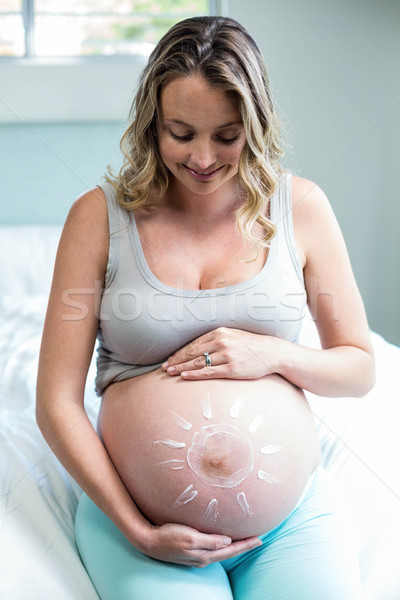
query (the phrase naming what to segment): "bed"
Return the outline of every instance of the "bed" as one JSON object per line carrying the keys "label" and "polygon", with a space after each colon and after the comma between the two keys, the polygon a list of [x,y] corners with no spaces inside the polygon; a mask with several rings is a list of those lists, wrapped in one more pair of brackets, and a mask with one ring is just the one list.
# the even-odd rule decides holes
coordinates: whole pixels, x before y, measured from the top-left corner
{"label": "bed", "polygon": [[[35,383],[39,348],[54,260],[61,229],[56,226],[33,226],[0,226],[0,471],[1,475],[0,544],[0,599],[9,600],[96,600],[98,596],[81,562],[74,541],[74,515],[80,492],[79,488],[53,455],[40,433],[35,422]],[[372,332],[377,361],[377,382],[373,390],[364,398],[327,399],[308,394],[321,439],[322,465],[334,475],[346,498],[354,524],[360,562],[364,600],[400,600],[400,434],[400,349]],[[99,402],[94,392],[94,365],[93,360],[87,381],[85,403],[90,419],[95,423]],[[301,343],[318,347],[318,337],[311,319],[307,318],[304,323]]]}

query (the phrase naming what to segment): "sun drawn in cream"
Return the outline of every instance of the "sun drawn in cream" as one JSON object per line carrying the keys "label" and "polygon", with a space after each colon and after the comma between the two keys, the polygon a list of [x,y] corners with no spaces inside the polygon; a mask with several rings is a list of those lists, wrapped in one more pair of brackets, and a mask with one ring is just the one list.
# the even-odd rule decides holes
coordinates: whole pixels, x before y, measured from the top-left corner
{"label": "sun drawn in cream", "polygon": [[[225,423],[219,423],[204,426],[194,433],[190,445],[171,439],[163,439],[154,441],[153,446],[165,446],[177,450],[184,450],[186,454],[185,458],[173,458],[157,463],[161,467],[177,471],[189,467],[192,471],[203,482],[212,486],[222,488],[233,488],[239,486],[254,469],[254,450],[249,440],[240,429],[233,425]],[[194,500],[198,493],[195,483],[192,483],[178,495],[173,504],[173,508],[178,508]],[[218,519],[218,500],[211,497],[203,517],[208,522],[212,523]],[[253,512],[243,491],[238,491],[236,499],[244,515],[251,517]],[[227,453],[234,454],[238,463],[234,471],[224,468],[223,460],[219,461],[218,457],[219,453],[223,456]],[[269,484],[280,484],[279,479],[274,475],[262,469],[258,469],[257,478]],[[213,417],[210,397],[208,393],[202,400],[202,413],[205,420],[209,420]],[[246,398],[241,396],[233,402],[230,411],[230,415],[232,419],[238,418]],[[265,418],[265,413],[260,413],[248,424],[248,432],[252,435],[258,430]],[[259,453],[263,455],[274,454],[283,451],[283,446],[279,444],[270,444],[260,448]],[[189,432],[192,428],[192,424],[176,413],[173,413],[175,424],[182,429]],[[212,455],[213,460],[204,461],[204,457]]]}

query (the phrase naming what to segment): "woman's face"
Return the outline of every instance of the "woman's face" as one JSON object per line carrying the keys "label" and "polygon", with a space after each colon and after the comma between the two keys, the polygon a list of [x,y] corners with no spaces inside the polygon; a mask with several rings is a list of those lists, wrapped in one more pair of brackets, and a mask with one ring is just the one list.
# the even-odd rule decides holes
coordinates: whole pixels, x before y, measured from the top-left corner
{"label": "woman's face", "polygon": [[166,85],[161,94],[161,105],[159,147],[162,160],[177,182],[194,194],[210,194],[231,180],[237,174],[240,155],[245,143],[245,133],[239,109],[232,96],[216,87],[211,86],[199,75],[177,78]]}

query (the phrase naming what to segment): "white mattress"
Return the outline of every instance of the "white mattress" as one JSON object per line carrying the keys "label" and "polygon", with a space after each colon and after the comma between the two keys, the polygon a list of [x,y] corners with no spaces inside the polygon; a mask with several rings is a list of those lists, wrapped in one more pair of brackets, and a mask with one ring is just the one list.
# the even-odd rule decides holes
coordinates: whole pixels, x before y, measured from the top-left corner
{"label": "white mattress", "polygon": [[[80,490],[54,457],[40,433],[35,422],[35,384],[38,354],[54,258],[60,231],[59,227],[0,227],[0,480],[1,484],[0,527],[0,598],[6,600],[94,600],[98,597],[81,562],[75,545],[73,530],[74,515]],[[363,399],[329,399],[308,395],[321,438],[323,466],[333,473],[346,496],[354,523],[360,561],[365,600],[400,600],[400,434],[400,349],[390,344],[376,334],[372,334],[377,360],[377,382],[375,388]],[[94,394],[94,367],[92,363],[87,383],[86,406],[94,423],[100,402]],[[304,326],[302,342],[312,346],[318,346],[318,338],[311,322]]]}

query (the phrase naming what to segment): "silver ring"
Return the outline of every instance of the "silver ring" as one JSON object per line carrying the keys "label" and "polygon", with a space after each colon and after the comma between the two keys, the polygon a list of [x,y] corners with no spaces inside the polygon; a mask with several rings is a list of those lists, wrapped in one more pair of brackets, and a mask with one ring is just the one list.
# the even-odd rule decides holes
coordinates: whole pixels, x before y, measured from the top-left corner
{"label": "silver ring", "polygon": [[203,354],[204,354],[206,362],[206,365],[204,366],[211,366],[212,364],[211,358],[208,352],[204,352]]}

